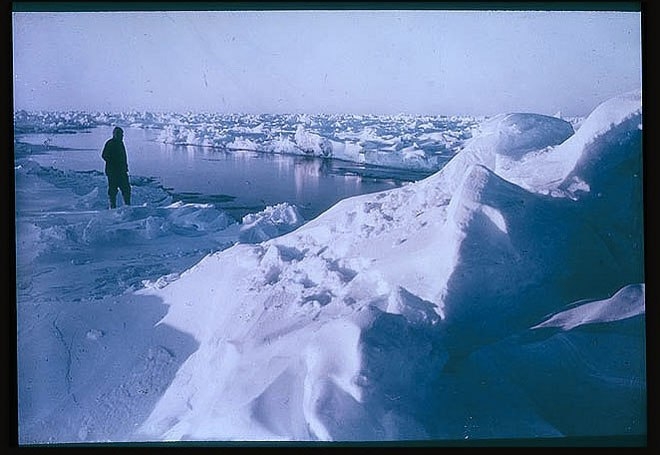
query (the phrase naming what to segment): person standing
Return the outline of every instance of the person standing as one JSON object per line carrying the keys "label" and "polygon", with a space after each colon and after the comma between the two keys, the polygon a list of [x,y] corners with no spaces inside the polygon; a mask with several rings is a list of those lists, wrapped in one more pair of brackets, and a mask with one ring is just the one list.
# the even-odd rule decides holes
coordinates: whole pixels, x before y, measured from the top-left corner
{"label": "person standing", "polygon": [[128,174],[127,153],[123,141],[123,129],[116,126],[113,130],[113,137],[105,143],[102,153],[102,157],[105,162],[105,172],[108,182],[108,193],[110,204],[110,208],[116,208],[116,199],[118,191],[121,191],[125,205],[130,205],[131,191]]}

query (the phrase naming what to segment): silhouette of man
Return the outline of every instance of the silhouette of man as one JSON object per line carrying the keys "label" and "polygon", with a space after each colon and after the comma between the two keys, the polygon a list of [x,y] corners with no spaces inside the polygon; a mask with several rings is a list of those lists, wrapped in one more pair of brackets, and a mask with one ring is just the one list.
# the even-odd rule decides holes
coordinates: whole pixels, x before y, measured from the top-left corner
{"label": "silhouette of man", "polygon": [[125,205],[130,205],[131,189],[128,176],[127,153],[123,141],[123,130],[119,127],[113,128],[113,137],[106,142],[102,153],[102,157],[105,162],[105,172],[108,182],[108,193],[110,204],[110,208],[116,208],[116,199],[118,190],[121,190],[122,195]]}

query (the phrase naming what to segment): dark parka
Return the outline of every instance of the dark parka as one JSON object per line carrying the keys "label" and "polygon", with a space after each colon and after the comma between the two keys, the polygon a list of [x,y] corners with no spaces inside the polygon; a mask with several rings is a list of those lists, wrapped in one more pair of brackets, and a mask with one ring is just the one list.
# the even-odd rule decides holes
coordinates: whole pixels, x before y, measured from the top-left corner
{"label": "dark parka", "polygon": [[105,162],[105,174],[109,176],[116,176],[121,174],[128,173],[127,156],[125,147],[123,141],[114,137],[106,142],[102,153],[102,157]]}

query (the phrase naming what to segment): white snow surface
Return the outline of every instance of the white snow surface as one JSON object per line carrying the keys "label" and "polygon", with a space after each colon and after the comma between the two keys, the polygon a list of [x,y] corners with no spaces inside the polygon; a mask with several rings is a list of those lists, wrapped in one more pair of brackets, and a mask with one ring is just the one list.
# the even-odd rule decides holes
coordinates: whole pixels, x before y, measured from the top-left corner
{"label": "white snow surface", "polygon": [[[236,224],[211,207],[173,203],[157,187],[137,178],[132,182],[146,204],[104,211],[104,177],[99,173],[65,173],[41,167],[26,158],[16,157],[19,432],[20,443],[115,441],[315,441],[450,440],[646,434],[646,399],[641,161],[641,92],[630,92],[601,104],[574,133],[571,124],[555,117],[519,113],[498,116],[481,125],[480,132],[438,172],[421,181],[392,190],[345,199],[306,223],[292,206],[271,207]],[[294,143],[318,153],[330,144],[298,127]],[[289,139],[281,139],[281,147],[293,147]]]}

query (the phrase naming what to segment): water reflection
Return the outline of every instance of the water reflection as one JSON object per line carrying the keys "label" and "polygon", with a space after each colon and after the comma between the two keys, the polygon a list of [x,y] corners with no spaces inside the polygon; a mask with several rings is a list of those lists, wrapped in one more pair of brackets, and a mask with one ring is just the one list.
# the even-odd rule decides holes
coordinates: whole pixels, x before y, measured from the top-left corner
{"label": "water reflection", "polygon": [[[364,165],[323,158],[275,154],[245,150],[228,151],[222,148],[165,144],[158,140],[159,131],[126,128],[126,140],[131,174],[152,177],[171,192],[199,202],[208,201],[223,209],[231,210],[240,215],[261,210],[266,206],[285,202],[296,205],[306,219],[311,219],[340,200],[352,196],[391,188],[400,184],[401,180],[391,174],[391,170],[380,172]],[[90,134],[54,135],[29,135],[22,140],[37,145],[45,153],[36,159],[43,165],[79,170],[102,169],[101,153],[71,153],[77,149],[95,144],[94,151],[103,145],[111,130],[105,127],[92,130]],[[51,138],[48,151],[44,146],[44,140]]]}
{"label": "water reflection", "polygon": [[307,193],[314,193],[318,190],[319,178],[321,174],[322,160],[306,157],[302,157],[295,163],[294,170],[294,180],[297,198],[301,199]]}
{"label": "water reflection", "polygon": [[189,161],[191,161],[195,159],[195,154],[196,156],[197,151],[194,146],[186,145],[185,148],[186,155]]}
{"label": "water reflection", "polygon": [[360,175],[342,174],[341,177],[344,182],[344,185],[351,188],[353,192],[354,191],[358,191],[358,190],[362,185],[362,178]]}
{"label": "water reflection", "polygon": [[189,162],[194,161],[198,152],[200,148],[193,146],[189,145],[177,144],[166,144],[160,143],[160,149],[165,151],[169,158],[179,160],[183,157]]}

